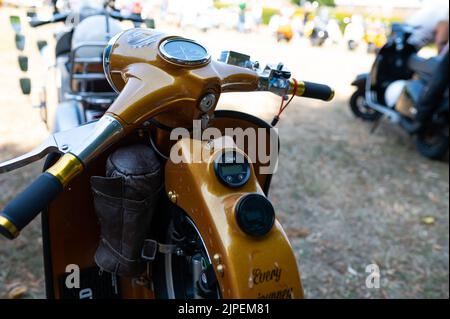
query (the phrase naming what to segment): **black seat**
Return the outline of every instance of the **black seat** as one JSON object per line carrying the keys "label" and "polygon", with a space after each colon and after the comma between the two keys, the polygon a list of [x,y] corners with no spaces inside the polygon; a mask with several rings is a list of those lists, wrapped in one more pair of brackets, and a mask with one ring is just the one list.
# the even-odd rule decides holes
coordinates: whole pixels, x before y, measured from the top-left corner
{"label": "black seat", "polygon": [[448,72],[449,68],[449,53],[447,49],[447,52],[441,56],[436,60],[437,62],[432,74],[426,84],[426,86],[423,90],[419,100],[419,105],[431,107],[436,107],[438,103],[443,97],[445,92],[448,87],[449,83],[449,76]]}
{"label": "black seat", "polygon": [[71,30],[70,32],[66,32],[59,35],[57,41],[55,51],[55,55],[56,57],[61,56],[61,55],[70,53],[71,49],[72,36],[73,34]]}
{"label": "black seat", "polygon": [[441,59],[439,57],[435,57],[427,59],[418,56],[418,55],[414,54],[409,58],[408,63],[408,67],[424,80],[428,81],[434,73],[439,64]]}
{"label": "black seat", "polygon": [[410,80],[412,81],[408,81],[407,84],[406,89],[409,95],[412,99],[415,105],[416,105],[419,100],[419,99],[426,84],[423,80]]}

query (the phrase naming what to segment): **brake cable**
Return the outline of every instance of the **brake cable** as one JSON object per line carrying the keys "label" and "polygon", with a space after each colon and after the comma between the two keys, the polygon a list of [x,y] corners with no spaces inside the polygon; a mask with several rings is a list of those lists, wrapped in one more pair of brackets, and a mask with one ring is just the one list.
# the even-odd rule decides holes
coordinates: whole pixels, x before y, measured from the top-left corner
{"label": "brake cable", "polygon": [[[294,85],[292,96],[288,99],[284,96],[281,97],[281,102],[278,113],[273,119],[271,123],[271,126],[275,127],[279,121],[282,113],[283,113],[290,104],[295,96],[298,90],[299,84],[298,86],[298,81],[295,79],[293,79]],[[286,100],[288,101],[285,105],[285,102]]]}

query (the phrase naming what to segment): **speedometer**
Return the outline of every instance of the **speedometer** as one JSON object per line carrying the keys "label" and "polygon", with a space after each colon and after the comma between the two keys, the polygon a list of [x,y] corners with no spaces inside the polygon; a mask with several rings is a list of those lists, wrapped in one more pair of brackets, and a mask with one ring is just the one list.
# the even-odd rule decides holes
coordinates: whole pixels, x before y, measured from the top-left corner
{"label": "speedometer", "polygon": [[204,64],[210,61],[210,55],[207,49],[201,45],[194,41],[186,39],[175,38],[164,41],[160,46],[160,51],[163,57],[169,61],[175,63],[183,65],[187,65],[191,66]]}

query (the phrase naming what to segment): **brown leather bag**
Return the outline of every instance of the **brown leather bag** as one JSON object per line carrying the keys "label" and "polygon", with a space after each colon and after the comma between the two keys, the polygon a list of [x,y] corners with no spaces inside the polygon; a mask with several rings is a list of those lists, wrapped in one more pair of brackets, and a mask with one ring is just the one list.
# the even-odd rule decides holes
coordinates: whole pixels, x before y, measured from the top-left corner
{"label": "brown leather bag", "polygon": [[163,186],[163,180],[160,162],[152,148],[148,146],[139,144],[125,147],[118,149],[108,158],[106,168],[106,177],[92,176],[91,185],[94,197],[95,208],[101,227],[101,236],[99,245],[95,255],[95,261],[102,270],[124,277],[133,277],[141,275],[145,270],[145,263],[141,258],[141,252],[144,241],[147,237],[154,211]]}

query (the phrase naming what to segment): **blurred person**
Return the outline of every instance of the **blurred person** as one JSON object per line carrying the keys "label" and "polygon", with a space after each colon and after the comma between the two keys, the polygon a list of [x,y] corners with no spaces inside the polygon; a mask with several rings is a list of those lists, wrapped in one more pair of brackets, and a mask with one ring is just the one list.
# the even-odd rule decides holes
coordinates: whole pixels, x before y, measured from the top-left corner
{"label": "blurred person", "polygon": [[434,43],[437,47],[439,52],[441,52],[448,42],[449,36],[449,1],[435,0],[434,1],[430,1],[420,10],[415,14],[406,20],[406,23],[413,28],[413,32],[408,42],[418,50],[430,44]]}
{"label": "blurred person", "polygon": [[294,33],[291,22],[291,18],[293,14],[293,12],[291,8],[286,6],[281,9],[281,14],[280,18],[278,22],[278,27],[276,32],[277,36],[277,41],[279,42],[283,40],[288,41],[288,42],[292,40]]}
{"label": "blurred person", "polygon": [[295,34],[299,36],[303,36],[304,32],[304,25],[303,20],[304,22],[304,16],[302,15],[298,15],[298,14],[294,16],[292,20],[292,27]]}
{"label": "blurred person", "polygon": [[277,31],[279,27],[280,23],[281,16],[279,14],[275,14],[270,18],[268,27],[271,32],[275,34]]}
{"label": "blurred person", "polygon": [[310,11],[305,11],[305,13],[303,19],[303,25],[306,25],[307,22],[310,21],[310,17],[311,13]]}
{"label": "blurred person", "polygon": [[421,93],[418,102],[416,120],[422,123],[427,121],[433,113],[434,110],[437,106],[439,101],[447,94],[448,96],[449,84],[449,45],[447,40],[447,43],[441,50],[439,55],[436,59],[436,65],[432,75],[426,86]]}
{"label": "blurred person", "polygon": [[144,0],[142,4],[142,11],[141,16],[146,19],[154,19],[155,17],[155,13],[157,12],[157,8],[156,1],[154,0]]}
{"label": "blurred person", "polygon": [[333,18],[329,20],[327,25],[326,29],[328,33],[329,37],[333,43],[338,44],[336,43],[340,43],[343,37],[339,24],[337,20]]}
{"label": "blurred person", "polygon": [[196,10],[196,17],[193,22],[196,27],[205,32],[210,29],[216,26],[217,22],[215,18],[215,12],[213,0],[196,0],[197,5]]}
{"label": "blurred person", "polygon": [[365,30],[362,16],[360,15],[356,15],[356,14],[351,17],[351,20],[346,27],[344,33],[344,38],[347,44],[349,50],[355,50],[358,46],[363,40],[364,38]]}
{"label": "blurred person", "polygon": [[263,11],[263,7],[260,1],[254,1],[252,6],[251,9],[251,13],[253,20],[254,25],[258,30],[262,23]]}
{"label": "blurred person", "polygon": [[307,19],[307,20],[304,25],[304,34],[306,37],[310,37],[313,31],[315,25],[313,16],[310,14]]}
{"label": "blurred person", "polygon": [[246,14],[247,4],[244,2],[243,2],[239,4],[238,24],[238,32],[245,32],[246,20]]}
{"label": "blurred person", "polygon": [[58,0],[51,0],[51,4],[53,9],[53,13],[56,14],[60,13],[59,12],[59,10],[57,4]]}
{"label": "blurred person", "polygon": [[435,58],[437,65],[434,72],[420,96],[418,103],[416,119],[420,122],[426,122],[432,114],[438,100],[442,98],[448,88],[449,82],[449,78],[448,74],[449,68],[449,3],[446,1],[439,1],[435,0],[430,2],[414,15],[405,22],[414,28],[413,33],[407,41],[418,50],[430,44],[434,43],[437,47],[439,56]]}
{"label": "blurred person", "polygon": [[[133,16],[137,18],[142,18],[142,13],[143,7],[141,1],[133,1],[133,2],[130,7],[131,7],[131,16]],[[141,23],[139,22],[133,22],[134,27],[137,28],[141,26]]]}
{"label": "blurred person", "polygon": [[162,0],[160,10],[160,16],[162,20],[165,20],[167,16],[168,12],[169,2],[169,0]]}

